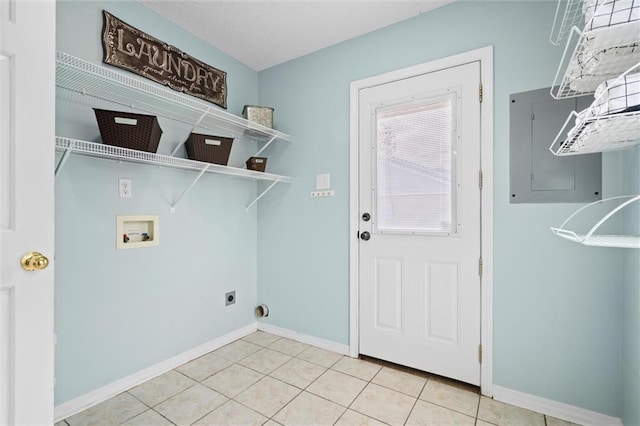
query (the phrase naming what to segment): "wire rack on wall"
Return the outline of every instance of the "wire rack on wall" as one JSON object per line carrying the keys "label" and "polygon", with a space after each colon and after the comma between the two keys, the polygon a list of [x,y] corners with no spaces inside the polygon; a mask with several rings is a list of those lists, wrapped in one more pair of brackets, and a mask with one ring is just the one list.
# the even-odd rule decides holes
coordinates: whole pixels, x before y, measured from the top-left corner
{"label": "wire rack on wall", "polygon": [[566,98],[593,93],[601,81],[614,78],[636,63],[640,61],[640,1],[634,0],[558,0],[550,41],[556,46],[567,37],[565,49],[555,76],[551,94],[556,99]]}
{"label": "wire rack on wall", "polygon": [[[124,148],[98,143],[61,137],[56,137],[56,149],[64,151],[69,150],[70,152],[83,155],[158,166],[187,170],[199,171],[204,170],[209,173],[219,174],[241,178],[256,180],[275,181],[286,183],[291,182],[289,177],[268,173],[197,161]],[[57,168],[59,170],[62,166],[59,164]]]}
{"label": "wire rack on wall", "polygon": [[632,112],[592,118],[583,118],[573,111],[565,123],[563,130],[573,121],[577,123],[570,132],[571,136],[561,142],[557,137],[550,149],[553,154],[561,156],[584,154],[626,149],[640,144],[640,112]]}
{"label": "wire rack on wall", "polygon": [[292,137],[287,134],[249,121],[222,110],[212,105],[170,89],[122,73],[75,57],[62,52],[56,52],[56,87],[63,89],[155,114],[202,128],[212,130],[224,129],[236,138],[263,141],[283,140],[290,141]]}
{"label": "wire rack on wall", "polygon": [[[550,147],[551,152],[558,156],[574,155],[625,149],[640,144],[640,62],[616,78],[601,83],[597,90],[594,102],[585,110],[581,112],[572,112]],[[563,140],[560,136],[564,134],[568,135]],[[567,131],[571,124],[575,125]]]}
{"label": "wire rack on wall", "polygon": [[[556,235],[574,242],[589,246],[611,247],[624,248],[640,248],[640,235],[624,235],[596,234],[596,231],[610,218],[624,208],[640,200],[640,195],[634,196],[623,196],[613,197],[597,201],[586,205],[579,209],[566,219],[559,228],[551,228],[551,231]],[[580,213],[587,209],[599,204],[612,201],[614,200],[625,200],[611,210],[605,215],[587,232],[583,234],[565,229],[566,225]]]}
{"label": "wire rack on wall", "polygon": [[62,152],[62,156],[58,163],[55,172],[57,176],[68,160],[71,153],[100,158],[137,163],[198,172],[197,176],[191,185],[171,204],[173,210],[177,204],[195,184],[203,174],[208,173],[223,175],[238,178],[259,181],[268,181],[272,183],[267,189],[263,190],[257,198],[247,205],[247,209],[252,206],[275,185],[279,183],[291,183],[291,178],[274,174],[197,161],[124,148],[104,144],[61,137],[56,137],[56,149]]}
{"label": "wire rack on wall", "polygon": [[576,26],[580,27],[580,23],[584,21],[584,15],[582,5],[584,0],[558,0],[553,24],[550,35],[550,42],[557,47],[564,40],[565,40],[572,27]]}
{"label": "wire rack on wall", "polygon": [[[640,21],[624,24],[619,24],[615,27],[605,27],[582,33],[578,28],[573,27],[553,83],[551,94],[555,99],[562,99],[594,93],[599,84],[603,81],[617,77],[627,69],[640,61]],[[571,53],[571,48],[575,43],[575,47]]]}

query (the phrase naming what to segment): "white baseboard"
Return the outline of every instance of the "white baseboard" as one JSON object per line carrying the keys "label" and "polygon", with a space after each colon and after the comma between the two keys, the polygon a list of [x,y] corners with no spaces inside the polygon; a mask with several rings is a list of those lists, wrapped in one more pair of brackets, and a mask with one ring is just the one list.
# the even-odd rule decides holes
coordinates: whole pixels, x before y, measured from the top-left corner
{"label": "white baseboard", "polygon": [[493,389],[493,399],[506,403],[537,412],[563,420],[585,425],[612,426],[624,426],[620,418],[609,416],[570,405],[509,389],[494,384]]}
{"label": "white baseboard", "polygon": [[256,331],[257,329],[257,323],[253,323],[246,326],[166,360],[104,386],[74,399],[59,405],[55,407],[54,412],[55,422],[58,422],[86,409],[105,401],[146,381],[158,376],[183,364],[241,338]]}
{"label": "white baseboard", "polygon": [[349,346],[302,333],[272,325],[267,323],[258,322],[258,330],[284,337],[314,346],[345,355],[349,355]]}

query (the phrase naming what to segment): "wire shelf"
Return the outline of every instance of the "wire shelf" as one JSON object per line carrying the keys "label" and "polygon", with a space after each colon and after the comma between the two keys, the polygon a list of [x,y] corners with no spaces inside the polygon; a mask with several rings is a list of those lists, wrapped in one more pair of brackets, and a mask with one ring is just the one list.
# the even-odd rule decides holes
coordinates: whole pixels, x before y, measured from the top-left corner
{"label": "wire shelf", "polygon": [[276,140],[291,141],[291,135],[250,122],[199,100],[153,83],[137,79],[109,68],[91,63],[62,52],[56,52],[56,83],[57,87],[147,112],[207,129],[214,130],[224,129],[236,138],[262,141],[267,140]]}
{"label": "wire shelf", "polygon": [[[153,165],[171,168],[217,174],[259,181],[269,181],[283,183],[290,183],[291,179],[285,176],[214,164],[134,150],[97,143],[61,137],[56,137],[56,150],[88,156],[144,164]],[[56,173],[61,169],[63,158],[57,168]]]}
{"label": "wire shelf", "polygon": [[[597,201],[586,205],[579,209],[566,219],[559,228],[550,228],[555,235],[565,239],[585,245],[590,246],[625,248],[640,248],[640,235],[625,235],[595,234],[602,224],[619,211],[631,204],[640,200],[640,195],[634,196],[623,196],[613,197]],[[604,216],[585,234],[580,234],[570,230],[565,229],[566,225],[581,212],[593,206],[613,200],[626,200],[610,211]]]}
{"label": "wire shelf", "polygon": [[550,149],[555,156],[563,156],[584,154],[627,149],[640,144],[640,112],[633,112],[600,117],[581,120],[580,115],[573,111],[563,126],[562,132],[574,118],[578,124],[569,131],[570,136],[561,143],[557,137]]}
{"label": "wire shelf", "polygon": [[588,246],[608,247],[615,248],[640,248],[640,237],[636,236],[612,235],[602,235],[592,236],[588,238],[583,234],[576,234],[569,231],[561,232],[552,228],[552,230],[557,236]]}
{"label": "wire shelf", "polygon": [[[633,147],[640,144],[640,104],[637,99],[640,95],[637,89],[639,85],[636,74],[632,83],[626,84],[627,77],[634,72],[640,70],[640,62],[615,79],[612,83],[606,82],[590,107],[580,113],[573,111],[569,116],[550,147],[550,151],[557,156],[575,155],[625,149]],[[613,90],[621,89],[623,96],[615,98],[610,97],[609,87]],[[602,114],[608,110],[610,103],[622,111],[609,114]],[[576,123],[568,132],[566,131],[572,123]],[[565,139],[560,138],[563,133],[567,135]]]}
{"label": "wire shelf", "polygon": [[[594,93],[600,82],[616,77],[640,61],[640,20],[582,32],[575,25],[571,31],[559,66],[555,76],[551,94],[556,99],[569,98]],[[571,46],[575,46],[572,51]]]}
{"label": "wire shelf", "polygon": [[[571,30],[572,27],[577,26],[579,27],[581,22],[584,22],[584,15],[582,7],[583,0],[558,0],[554,20],[549,39],[553,45],[558,46],[567,36]],[[567,3],[563,8],[562,3]]]}

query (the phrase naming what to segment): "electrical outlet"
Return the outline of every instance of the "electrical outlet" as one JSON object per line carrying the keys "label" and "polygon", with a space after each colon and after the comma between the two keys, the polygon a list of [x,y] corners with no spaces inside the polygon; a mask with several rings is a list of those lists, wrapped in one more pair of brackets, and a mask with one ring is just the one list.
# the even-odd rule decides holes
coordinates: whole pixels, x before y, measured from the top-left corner
{"label": "electrical outlet", "polygon": [[119,194],[120,198],[131,198],[132,196],[132,181],[129,179],[119,179]]}
{"label": "electrical outlet", "polygon": [[235,290],[230,292],[227,292],[225,295],[225,306],[227,306],[235,304],[236,300]]}

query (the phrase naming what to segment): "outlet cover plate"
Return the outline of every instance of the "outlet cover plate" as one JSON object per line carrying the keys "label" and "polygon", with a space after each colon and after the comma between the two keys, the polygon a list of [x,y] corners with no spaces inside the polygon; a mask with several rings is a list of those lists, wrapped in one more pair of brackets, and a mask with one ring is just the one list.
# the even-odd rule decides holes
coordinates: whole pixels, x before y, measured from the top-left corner
{"label": "outlet cover plate", "polygon": [[119,194],[120,198],[131,198],[132,196],[132,183],[131,179],[119,179]]}
{"label": "outlet cover plate", "polygon": [[230,292],[227,292],[225,295],[225,306],[229,306],[235,304],[236,300],[235,290]]}

